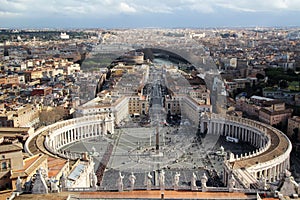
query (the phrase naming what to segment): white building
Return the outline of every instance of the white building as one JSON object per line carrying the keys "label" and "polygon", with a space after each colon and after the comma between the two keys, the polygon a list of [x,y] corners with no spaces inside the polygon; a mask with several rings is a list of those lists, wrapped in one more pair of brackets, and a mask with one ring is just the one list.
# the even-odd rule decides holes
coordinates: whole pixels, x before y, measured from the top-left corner
{"label": "white building", "polygon": [[61,40],[62,39],[68,40],[69,39],[69,35],[66,34],[68,33],[61,33],[60,36]]}

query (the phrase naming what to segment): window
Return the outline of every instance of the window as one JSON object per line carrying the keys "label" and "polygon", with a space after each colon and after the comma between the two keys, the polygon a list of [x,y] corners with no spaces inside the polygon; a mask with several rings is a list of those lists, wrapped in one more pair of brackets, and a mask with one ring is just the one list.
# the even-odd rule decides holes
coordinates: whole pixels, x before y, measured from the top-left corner
{"label": "window", "polygon": [[2,162],[1,166],[3,170],[4,169],[7,169],[7,163],[6,162]]}

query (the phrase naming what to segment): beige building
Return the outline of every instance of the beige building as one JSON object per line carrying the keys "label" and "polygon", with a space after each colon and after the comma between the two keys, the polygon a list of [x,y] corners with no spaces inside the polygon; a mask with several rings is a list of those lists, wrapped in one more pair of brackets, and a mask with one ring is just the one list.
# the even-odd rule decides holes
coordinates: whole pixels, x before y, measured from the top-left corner
{"label": "beige building", "polygon": [[39,121],[39,116],[38,109],[32,105],[26,105],[22,106],[19,106],[11,107],[11,110],[7,111],[5,108],[0,114],[0,127],[31,127],[38,123]]}
{"label": "beige building", "polygon": [[212,110],[212,106],[204,103],[205,102],[199,101],[197,101],[189,96],[183,96],[180,104],[181,106],[181,111],[182,115],[187,117],[190,120],[196,125],[198,125],[200,121],[200,119],[201,113],[206,112],[210,113]]}
{"label": "beige building", "polygon": [[[300,136],[299,132],[300,128],[300,118],[299,116],[295,116],[293,117],[288,119],[288,121],[287,134],[289,138],[294,138],[295,131],[298,137],[297,138],[299,142],[300,140]],[[292,141],[295,142],[297,141]]]}
{"label": "beige building", "polygon": [[[13,186],[10,179],[12,169],[16,169],[18,170],[23,168],[23,157],[22,153],[23,147],[21,143],[15,143],[11,144],[0,144],[0,190],[12,188]],[[2,139],[1,143],[2,143],[4,139],[2,136]]]}
{"label": "beige building", "polygon": [[21,142],[24,142],[25,144],[26,139],[32,134],[34,133],[34,129],[29,127],[16,127],[18,128],[12,127],[0,127],[0,137],[3,136],[1,137],[12,139],[17,139]]}
{"label": "beige building", "polygon": [[66,66],[66,69],[67,75],[71,75],[75,73],[80,71],[81,70],[80,65],[76,63],[77,64],[72,64],[68,66]]}
{"label": "beige building", "polygon": [[77,115],[79,116],[96,115],[103,114],[103,117],[106,113],[110,113],[113,114],[115,119],[115,123],[118,124],[127,117],[128,117],[129,113],[129,98],[124,96],[112,96],[108,93],[102,93],[101,95],[82,105],[77,109]]}
{"label": "beige building", "polygon": [[19,162],[23,163],[22,164],[21,168],[14,168],[12,167],[11,175],[10,180],[11,178],[12,189],[15,190],[16,188],[16,181],[19,176],[22,181],[22,185],[24,184],[32,178],[38,169],[42,169],[42,173],[46,178],[48,175],[48,165],[47,160],[48,156],[44,154],[37,154],[30,157],[23,160],[23,159],[18,158]]}
{"label": "beige building", "polygon": [[256,105],[257,104],[250,103],[244,99],[240,99],[236,101],[236,109],[246,113],[251,116],[258,117],[259,113],[259,111],[261,107]]}
{"label": "beige building", "polygon": [[240,99],[236,101],[236,109],[242,111],[248,115],[252,116],[253,117],[258,117],[260,121],[266,123],[270,125],[278,125],[280,124],[285,125],[287,122],[288,118],[290,118],[292,114],[293,110],[291,109],[286,109],[285,104],[285,103],[279,100],[276,100],[264,97],[257,96],[253,96],[249,99],[241,98]]}
{"label": "beige building", "polygon": [[149,109],[149,103],[146,96],[140,95],[133,95],[127,98],[129,98],[128,106],[129,112],[130,115],[137,114],[143,114],[143,115],[148,113]]}
{"label": "beige building", "polygon": [[166,96],[165,99],[165,109],[168,114],[176,115],[181,114],[181,112],[180,101],[181,97],[174,96],[170,97],[172,96]]}
{"label": "beige building", "polygon": [[273,100],[275,101],[269,101],[264,103],[265,105],[265,107],[260,109],[259,112],[259,120],[270,125],[276,125],[282,123],[280,124],[284,125],[287,123],[288,117],[289,119],[292,115],[293,110],[291,109],[286,109],[285,107],[285,103],[277,100]]}
{"label": "beige building", "polygon": [[19,78],[18,76],[11,75],[7,77],[4,77],[0,78],[0,84],[7,84],[18,85],[20,83]]}

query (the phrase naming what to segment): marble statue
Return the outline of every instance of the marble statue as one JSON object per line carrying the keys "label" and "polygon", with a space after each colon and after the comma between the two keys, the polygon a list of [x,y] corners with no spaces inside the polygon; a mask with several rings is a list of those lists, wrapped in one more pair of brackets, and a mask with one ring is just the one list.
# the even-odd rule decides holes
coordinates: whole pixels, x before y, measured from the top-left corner
{"label": "marble statue", "polygon": [[93,174],[93,185],[91,185],[95,188],[97,188],[98,179],[96,174],[94,172]]}
{"label": "marble statue", "polygon": [[201,178],[201,182],[202,192],[203,192],[207,191],[207,187],[206,182],[207,184],[208,179],[205,173],[203,173],[203,176]]}
{"label": "marble statue", "polygon": [[146,182],[147,186],[147,190],[151,190],[152,183],[152,179],[153,177],[150,172],[148,172],[147,179],[147,184]]}
{"label": "marble statue", "polygon": [[95,188],[97,188],[97,180],[98,182],[96,174],[92,172],[90,174],[90,187]]}
{"label": "marble statue", "polygon": [[57,182],[59,182],[52,177],[49,181],[50,183],[50,190],[52,193],[56,193],[59,192],[59,187],[58,189]]}
{"label": "marble statue", "polygon": [[119,177],[117,181],[117,185],[118,189],[119,192],[123,191],[123,184],[124,174],[123,177],[120,171],[119,173]]}
{"label": "marble statue", "polygon": [[267,186],[266,179],[265,180],[264,176],[261,176],[258,183],[259,183],[259,188],[262,190],[267,190]]}
{"label": "marble statue", "polygon": [[62,190],[66,188],[66,178],[64,173],[62,173],[62,174],[59,181],[61,189]]}
{"label": "marble statue", "polygon": [[162,189],[165,185],[165,174],[164,170],[161,170],[159,178],[159,184]]}
{"label": "marble statue", "polygon": [[197,190],[196,180],[197,180],[196,174],[193,172],[191,179],[191,190]]}
{"label": "marble statue", "polygon": [[228,183],[229,192],[233,192],[235,185],[235,179],[232,173],[229,178]]}
{"label": "marble statue", "polygon": [[224,153],[224,147],[222,145],[220,148],[221,155],[225,154]]}
{"label": "marble statue", "polygon": [[34,184],[32,188],[32,194],[44,194],[48,193],[48,187],[42,173],[43,168],[42,170],[41,168],[37,170],[35,179]]}
{"label": "marble statue", "polygon": [[22,192],[22,181],[18,175],[18,177],[16,181],[16,191],[18,192]]}
{"label": "marble statue", "polygon": [[133,175],[133,171],[129,177],[129,178],[131,189],[132,191],[134,188],[136,178],[134,174]]}
{"label": "marble statue", "polygon": [[179,185],[180,173],[176,172],[176,173],[174,177],[174,189],[177,190]]}
{"label": "marble statue", "polygon": [[285,178],[281,179],[282,184],[280,188],[279,189],[280,193],[284,196],[288,196],[297,195],[295,194],[299,195],[299,184],[295,181],[293,176],[292,176],[290,171],[286,170],[285,169],[284,177]]}

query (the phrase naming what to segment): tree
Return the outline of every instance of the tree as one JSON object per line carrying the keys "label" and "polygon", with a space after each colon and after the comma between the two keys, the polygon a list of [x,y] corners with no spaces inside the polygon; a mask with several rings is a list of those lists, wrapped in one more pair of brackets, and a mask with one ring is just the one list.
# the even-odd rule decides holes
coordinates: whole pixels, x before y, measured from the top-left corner
{"label": "tree", "polygon": [[51,107],[50,109],[46,109],[41,111],[39,116],[40,120],[40,123],[43,125],[48,125],[56,122],[62,119],[67,116],[68,113],[66,109],[63,108],[65,107],[59,106],[57,107]]}
{"label": "tree", "polygon": [[279,87],[283,89],[287,88],[289,86],[287,81],[285,80],[280,80],[279,83]]}
{"label": "tree", "polygon": [[258,74],[257,72],[256,77],[258,80],[262,80],[266,77],[265,76],[259,73]]}

